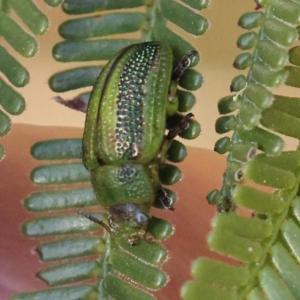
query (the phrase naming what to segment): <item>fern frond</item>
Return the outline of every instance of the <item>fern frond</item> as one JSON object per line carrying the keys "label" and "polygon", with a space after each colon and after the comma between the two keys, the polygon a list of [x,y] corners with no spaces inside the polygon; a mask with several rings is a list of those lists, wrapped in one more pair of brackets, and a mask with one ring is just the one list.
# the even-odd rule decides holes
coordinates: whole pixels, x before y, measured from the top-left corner
{"label": "fern frond", "polygon": [[[243,51],[254,48],[253,52],[242,53],[235,59],[234,66],[241,70],[249,68],[247,77],[239,76],[233,79],[231,90],[239,92],[235,95],[224,97],[219,101],[219,112],[226,115],[217,120],[216,129],[219,134],[234,130],[232,138],[222,138],[216,143],[215,150],[222,154],[228,152],[227,167],[223,180],[223,186],[220,191],[214,190],[207,196],[210,204],[217,204],[220,213],[213,221],[213,229],[208,238],[208,242],[211,249],[238,261],[238,266],[201,257],[193,264],[192,271],[195,280],[186,283],[182,289],[182,299],[214,299],[218,300],[257,299],[300,299],[300,290],[297,282],[300,276],[299,259],[299,241],[291,236],[297,237],[299,233],[298,202],[300,151],[283,151],[284,140],[275,133],[279,133],[299,139],[298,121],[299,98],[293,98],[271,94],[271,90],[282,84],[298,87],[297,78],[297,67],[288,65],[289,62],[297,66],[297,47],[291,48],[298,37],[297,28],[300,23],[300,3],[291,1],[259,1],[260,5],[264,6],[264,10],[244,14],[239,22],[243,28],[250,30],[260,26],[258,33],[253,31],[242,35],[238,40],[238,45]],[[239,109],[237,116],[230,114]],[[239,208],[245,208],[248,213],[243,212]],[[268,190],[263,190],[262,186],[267,186]],[[238,214],[233,213],[239,207]],[[256,150],[260,150],[259,154],[255,155]],[[252,212],[251,218],[248,212]]]}
{"label": "fern frond", "polygon": [[[140,300],[145,299],[155,299],[151,292],[161,289],[169,281],[168,276],[161,268],[167,257],[166,249],[162,246],[161,241],[168,238],[173,232],[173,226],[165,220],[153,217],[147,229],[156,241],[152,243],[143,240],[137,247],[130,247],[126,241],[95,231],[99,226],[77,215],[55,214],[66,209],[88,207],[93,212],[98,204],[88,183],[89,175],[81,163],[81,140],[70,139],[40,142],[32,147],[32,155],[37,159],[48,162],[32,170],[31,178],[34,183],[49,188],[34,193],[25,200],[25,205],[28,210],[39,214],[36,218],[24,223],[23,230],[25,234],[36,238],[44,236],[69,235],[37,246],[42,260],[56,262],[54,266],[40,272],[39,276],[50,285],[55,286],[75,282],[77,287],[56,288],[52,290],[17,295],[11,299],[27,299],[31,297],[50,299],[59,294],[67,295],[64,299],[96,297],[100,299]],[[175,55],[175,62],[195,47],[166,27],[168,19],[184,29],[191,30],[193,20],[197,21],[197,35],[203,34],[207,27],[207,21],[194,11],[174,1],[148,1],[140,0],[112,1],[92,0],[88,1],[66,0],[62,6],[64,11],[69,14],[86,14],[114,9],[113,13],[106,12],[103,16],[92,15],[65,21],[59,28],[59,33],[65,40],[54,46],[53,55],[56,60],[63,62],[105,60],[112,58],[119,50],[131,44],[144,41],[161,40],[170,43]],[[63,92],[92,85],[103,68],[98,65],[92,66],[88,65],[54,74],[49,80],[50,86],[54,91]],[[179,112],[186,112],[195,104],[195,96],[190,92],[200,87],[202,83],[202,75],[191,69],[183,75],[178,85],[189,91],[178,90],[179,103]],[[160,167],[159,178],[163,185],[172,185],[181,179],[181,170],[176,166],[164,163]],[[170,162],[181,162],[187,154],[185,146],[178,141],[174,141],[167,154]],[[85,111],[90,93],[85,93],[68,102],[58,96],[57,101],[78,110]],[[200,132],[200,125],[191,119],[188,130],[180,135],[188,140],[197,137]],[[140,39],[114,39],[102,38],[109,35],[130,33],[140,31]],[[184,115],[179,113],[168,120],[168,126],[178,122]],[[169,10],[179,15],[181,11],[185,14],[179,22],[170,16]],[[207,6],[206,0],[201,7],[193,1],[189,1],[189,5],[199,10]],[[173,202],[177,201],[175,193],[168,189],[164,189]],[[81,280],[93,279],[94,286],[82,285]],[[156,199],[153,205],[164,210],[161,202]],[[52,216],[42,216],[48,210],[57,212]],[[144,12],[136,12],[130,9],[143,6]],[[59,185],[68,184],[63,188],[52,188],[54,184]],[[96,260],[90,260],[88,255],[97,254]],[[105,221],[105,214],[96,215]],[[194,67],[199,60],[196,59],[192,63]],[[126,12],[117,10],[127,8]],[[70,238],[69,234],[77,234]]]}
{"label": "fern frond", "polygon": [[[4,38],[13,49],[25,58],[33,57],[38,52],[38,45],[34,38],[15,22],[10,16],[11,11],[14,11],[33,35],[42,35],[48,30],[49,22],[45,14],[42,13],[31,0],[17,1],[19,0],[3,0],[0,4],[0,37]],[[17,88],[23,87],[28,84],[30,77],[29,73],[0,43],[0,70],[10,83],[7,82],[0,77],[0,103],[3,109],[0,112],[0,136],[6,135],[10,131],[11,123],[8,114],[15,115],[21,114],[25,108],[25,100],[20,93],[15,90],[10,84]],[[0,161],[4,156],[4,150],[0,144]],[[48,1],[48,4],[53,6],[60,1]]]}
{"label": "fern frond", "polygon": [[[59,26],[59,34],[66,40],[57,44],[53,49],[53,55],[55,59],[62,62],[85,61],[98,61],[107,60],[111,58],[121,49],[131,44],[146,41],[162,40],[170,44],[175,55],[176,60],[180,60],[186,53],[195,48],[188,42],[180,36],[172,31],[166,26],[168,21],[172,22],[186,31],[194,30],[192,33],[196,35],[200,35],[204,33],[208,26],[208,21],[195,12],[184,6],[174,1],[147,1],[141,0],[113,1],[108,1],[94,0],[84,4],[80,1],[68,0],[63,3],[63,8],[66,13],[71,14],[76,14],[90,13],[92,16],[67,20]],[[58,92],[63,92],[93,85],[103,66],[95,65],[97,66],[81,67],[77,68],[55,74],[50,78],[49,83],[51,90]],[[190,70],[190,77],[198,82],[192,89],[197,89],[202,83],[202,78],[200,74],[194,71]],[[121,35],[140,31],[140,39],[135,39],[123,38],[123,40]],[[108,11],[112,9],[116,10],[126,8],[126,12],[119,12],[107,13],[104,15],[94,15],[99,11]],[[133,8],[140,7],[144,5],[144,12],[135,12],[128,9]],[[203,9],[208,5],[207,1],[201,5],[196,5],[198,9]],[[106,39],[104,37],[117,34],[121,36],[117,39],[112,38]],[[75,106],[69,101],[63,102],[61,98],[59,100],[68,106]],[[79,102],[81,97],[76,97],[74,101]],[[198,59],[192,62],[194,66],[199,61]],[[183,86],[188,89],[191,88]]]}

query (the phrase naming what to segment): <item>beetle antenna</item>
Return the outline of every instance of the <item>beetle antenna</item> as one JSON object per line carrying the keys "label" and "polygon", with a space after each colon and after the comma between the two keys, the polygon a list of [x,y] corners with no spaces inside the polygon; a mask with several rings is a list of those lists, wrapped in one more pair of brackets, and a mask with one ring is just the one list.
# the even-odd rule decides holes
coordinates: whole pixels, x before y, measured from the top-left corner
{"label": "beetle antenna", "polygon": [[110,235],[112,234],[111,230],[110,230],[109,226],[102,221],[98,219],[92,215],[88,214],[80,209],[76,209],[76,212],[81,215],[90,220],[100,225],[106,230],[107,230]]}

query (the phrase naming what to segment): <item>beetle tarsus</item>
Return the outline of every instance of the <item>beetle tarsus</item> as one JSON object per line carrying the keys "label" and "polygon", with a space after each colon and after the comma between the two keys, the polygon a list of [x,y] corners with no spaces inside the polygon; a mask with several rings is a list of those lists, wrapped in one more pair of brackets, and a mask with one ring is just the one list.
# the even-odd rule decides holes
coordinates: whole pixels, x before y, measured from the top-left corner
{"label": "beetle tarsus", "polygon": [[188,128],[189,124],[188,121],[189,119],[194,117],[195,116],[191,113],[188,113],[180,122],[180,123],[168,132],[167,138],[169,139],[173,139],[181,132]]}
{"label": "beetle tarsus", "polygon": [[194,57],[198,55],[198,53],[196,50],[192,50],[186,54],[180,61],[176,67],[173,71],[172,78],[172,80],[178,80],[182,75],[184,73],[186,69],[188,69],[190,65],[193,58]]}
{"label": "beetle tarsus", "polygon": [[80,209],[76,209],[76,212],[81,215],[90,220],[102,226],[103,228],[107,230],[109,234],[113,234],[112,233],[108,225],[107,225],[102,221],[98,219],[92,215],[88,214]]}
{"label": "beetle tarsus", "polygon": [[172,205],[172,200],[163,189],[162,189],[157,192],[158,197],[162,204],[164,208],[170,210],[170,211],[174,211],[175,209]]}

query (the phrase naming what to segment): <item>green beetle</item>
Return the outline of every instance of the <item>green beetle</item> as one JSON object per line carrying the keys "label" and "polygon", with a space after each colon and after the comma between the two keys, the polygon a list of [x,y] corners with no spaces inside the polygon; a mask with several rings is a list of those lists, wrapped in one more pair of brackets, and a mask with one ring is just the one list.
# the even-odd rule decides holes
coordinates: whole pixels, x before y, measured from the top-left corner
{"label": "green beetle", "polygon": [[149,214],[150,209],[156,197],[160,199],[165,208],[172,210],[171,200],[162,188],[158,173],[159,166],[164,160],[173,138],[180,132],[188,127],[188,119],[194,115],[189,114],[184,117],[182,121],[165,135],[166,125],[166,118],[176,113],[178,108],[178,101],[176,93],[178,79],[189,66],[193,57],[199,54],[195,51],[189,52],[173,70],[173,52],[166,43],[158,42],[147,42],[129,46],[121,51],[107,63],[96,82],[92,92],[87,112],[83,140],[83,163],[91,175],[91,180],[94,191],[99,202],[109,213],[109,226],[80,210],[79,213],[105,227],[111,234],[124,236],[131,245],[135,245],[141,237],[152,239],[147,232],[147,226],[150,219]]}

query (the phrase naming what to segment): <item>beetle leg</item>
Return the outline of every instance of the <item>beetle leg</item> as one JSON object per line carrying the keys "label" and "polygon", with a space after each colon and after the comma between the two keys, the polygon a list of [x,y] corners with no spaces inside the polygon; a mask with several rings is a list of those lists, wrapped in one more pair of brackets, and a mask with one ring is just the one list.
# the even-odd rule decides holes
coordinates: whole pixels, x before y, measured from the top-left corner
{"label": "beetle leg", "polygon": [[127,241],[129,245],[133,247],[134,246],[136,246],[139,242],[139,241],[136,237],[132,236],[128,238]]}
{"label": "beetle leg", "polygon": [[181,132],[188,128],[189,122],[188,124],[188,120],[195,116],[191,113],[188,113],[180,122],[179,124],[169,131],[167,135],[167,139],[173,139]]}
{"label": "beetle leg", "polygon": [[127,241],[130,245],[131,246],[135,246],[139,244],[142,238],[145,238],[146,233],[143,229],[142,231],[140,231],[130,235],[131,236],[127,237]]}
{"label": "beetle leg", "polygon": [[144,237],[149,243],[153,243],[154,242],[154,238],[153,238],[152,234],[148,233],[150,232],[145,232]]}
{"label": "beetle leg", "polygon": [[178,65],[174,68],[172,76],[172,80],[173,80],[177,81],[182,75],[186,69],[188,69],[190,65],[193,58],[194,57],[198,55],[198,52],[195,50],[191,50],[181,59]]}
{"label": "beetle leg", "polygon": [[[149,167],[152,174],[153,183],[153,187],[154,185],[156,191],[156,195],[155,199],[156,199],[161,202],[164,208],[169,210],[173,212],[174,208],[172,205],[172,200],[163,189],[161,182],[158,175],[159,171],[157,167],[157,165],[150,165]],[[157,159],[159,163],[164,163],[162,162],[166,159],[161,159],[166,157],[166,152],[171,144],[172,141],[165,139],[163,146],[158,155]]]}
{"label": "beetle leg", "polygon": [[107,230],[109,234],[113,234],[112,233],[108,225],[107,226],[104,222],[89,214],[88,214],[80,209],[76,209],[77,213],[94,222],[100,225],[105,229]]}
{"label": "beetle leg", "polygon": [[160,201],[165,209],[167,209],[171,211],[174,211],[175,209],[172,205],[172,200],[162,188],[157,191],[157,196]]}
{"label": "beetle leg", "polygon": [[146,239],[149,243],[153,243],[154,241],[154,237],[149,232],[145,231],[143,232],[142,232],[135,234],[132,235],[127,238],[127,242],[128,242],[130,246],[135,246],[139,244],[142,238]]}
{"label": "beetle leg", "polygon": [[70,100],[66,100],[62,98],[59,96],[53,98],[56,102],[61,104],[67,107],[75,110],[78,111],[86,113],[87,109],[88,101],[87,103],[88,98],[87,100],[81,95],[78,96]]}

